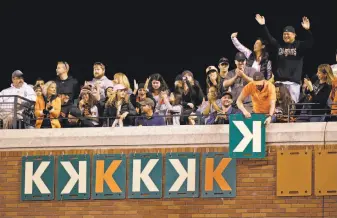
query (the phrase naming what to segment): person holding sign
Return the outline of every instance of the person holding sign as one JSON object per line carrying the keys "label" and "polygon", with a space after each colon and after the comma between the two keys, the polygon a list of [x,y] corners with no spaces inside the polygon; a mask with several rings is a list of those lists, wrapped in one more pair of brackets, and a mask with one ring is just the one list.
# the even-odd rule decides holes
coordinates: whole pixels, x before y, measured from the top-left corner
{"label": "person holding sign", "polygon": [[242,112],[246,118],[250,118],[251,114],[247,111],[243,104],[244,99],[250,95],[252,100],[253,106],[253,113],[260,113],[268,115],[265,121],[265,125],[275,121],[274,111],[275,111],[276,96],[275,87],[271,82],[265,80],[264,75],[260,72],[255,72],[253,76],[253,81],[247,84],[243,89],[240,95],[237,100],[237,106]]}

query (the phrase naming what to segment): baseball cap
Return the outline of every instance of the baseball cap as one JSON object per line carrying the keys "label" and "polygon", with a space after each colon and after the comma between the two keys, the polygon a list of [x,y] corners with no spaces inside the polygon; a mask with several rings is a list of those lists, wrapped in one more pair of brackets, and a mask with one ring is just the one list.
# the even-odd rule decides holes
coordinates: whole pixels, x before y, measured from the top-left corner
{"label": "baseball cap", "polygon": [[23,75],[22,71],[18,70],[15,70],[12,74],[12,78],[17,77],[23,77]]}
{"label": "baseball cap", "polygon": [[149,98],[146,98],[142,101],[138,103],[143,106],[148,105],[152,107],[154,107],[154,101],[153,100]]}
{"label": "baseball cap", "polygon": [[295,28],[292,26],[286,26],[283,30],[283,32],[290,32],[295,33]]}
{"label": "baseball cap", "polygon": [[232,98],[230,99],[233,99],[233,97],[231,93],[232,92],[225,92],[222,94],[222,98],[223,97],[227,95],[228,95]]}
{"label": "baseball cap", "polygon": [[80,118],[82,115],[81,111],[77,107],[73,107],[69,110],[69,114],[77,118]]}
{"label": "baseball cap", "polygon": [[212,72],[218,72],[218,69],[214,66],[210,66],[206,68],[206,74],[208,74]]}
{"label": "baseball cap", "polygon": [[241,52],[237,52],[235,56],[235,60],[238,61],[242,61],[246,60],[246,59],[245,55]]}
{"label": "baseball cap", "polygon": [[222,57],[221,59],[220,57],[219,64],[224,63],[229,64],[229,60],[225,57]]}
{"label": "baseball cap", "polygon": [[259,71],[258,71],[254,73],[253,78],[254,81],[260,81],[265,79],[264,75],[262,75],[264,74]]}

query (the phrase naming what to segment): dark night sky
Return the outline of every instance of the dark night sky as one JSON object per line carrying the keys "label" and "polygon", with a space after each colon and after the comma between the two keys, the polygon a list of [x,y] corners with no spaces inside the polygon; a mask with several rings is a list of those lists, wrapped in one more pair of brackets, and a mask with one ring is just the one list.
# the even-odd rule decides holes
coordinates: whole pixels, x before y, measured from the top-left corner
{"label": "dark night sky", "polygon": [[271,32],[277,39],[281,40],[282,28],[287,25],[293,25],[296,29],[299,39],[304,39],[305,35],[301,23],[301,16],[309,16],[315,40],[315,46],[305,60],[305,73],[312,74],[316,72],[316,67],[322,63],[334,63],[337,44],[337,9],[336,1],[329,1],[328,5],[321,1],[315,1],[315,5],[306,2],[288,1],[290,5],[276,6],[287,1],[271,1],[254,3],[247,3],[243,1],[226,1],[197,4],[196,1],[176,4],[159,1],[150,4],[142,1],[119,3],[92,1],[88,3],[69,1],[65,2],[57,1],[45,1],[41,2],[8,0],[0,2],[1,50],[1,71],[0,90],[10,85],[11,73],[18,68],[25,73],[27,83],[33,83],[38,76],[46,80],[55,78],[56,61],[65,60],[70,63],[70,73],[81,82],[92,79],[92,63],[96,61],[104,62],[107,66],[107,77],[112,78],[113,74],[120,71],[125,72],[129,78],[132,85],[134,78],[142,82],[151,73],[161,73],[171,87],[176,74],[185,69],[190,69],[204,86],[205,76],[205,68],[209,65],[216,65],[219,58],[223,55],[233,61],[236,50],[229,39],[232,32],[239,32],[238,39],[251,49],[256,37],[263,36],[260,27],[255,20],[255,14],[260,13],[266,17],[267,24]]}

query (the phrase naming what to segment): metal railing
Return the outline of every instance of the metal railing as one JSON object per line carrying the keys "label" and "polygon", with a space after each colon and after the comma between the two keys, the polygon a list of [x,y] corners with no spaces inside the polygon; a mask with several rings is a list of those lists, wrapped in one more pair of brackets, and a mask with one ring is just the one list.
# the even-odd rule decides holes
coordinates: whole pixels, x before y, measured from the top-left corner
{"label": "metal railing", "polygon": [[0,128],[11,128],[16,129],[21,126],[22,122],[26,120],[26,119],[30,119],[30,115],[34,116],[34,110],[35,102],[20,96],[16,95],[1,95],[0,98],[0,120],[2,121],[2,125]]}

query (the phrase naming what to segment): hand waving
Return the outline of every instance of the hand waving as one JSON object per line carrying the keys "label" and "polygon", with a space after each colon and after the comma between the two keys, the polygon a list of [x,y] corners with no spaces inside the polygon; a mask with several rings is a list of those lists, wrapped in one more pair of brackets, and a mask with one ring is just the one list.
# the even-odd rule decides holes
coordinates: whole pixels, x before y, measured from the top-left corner
{"label": "hand waving", "polygon": [[261,14],[256,14],[256,17],[255,18],[257,22],[261,25],[265,25],[265,20],[264,16],[259,15]]}
{"label": "hand waving", "polygon": [[231,34],[231,38],[237,38],[238,32],[235,32]]}
{"label": "hand waving", "polygon": [[307,30],[311,29],[310,28],[310,22],[308,18],[307,17],[303,17],[302,19],[302,23],[301,23],[303,28]]}
{"label": "hand waving", "polygon": [[134,82],[134,89],[133,93],[135,96],[138,90],[138,86],[139,87],[137,82],[136,81],[135,79]]}

